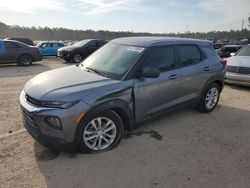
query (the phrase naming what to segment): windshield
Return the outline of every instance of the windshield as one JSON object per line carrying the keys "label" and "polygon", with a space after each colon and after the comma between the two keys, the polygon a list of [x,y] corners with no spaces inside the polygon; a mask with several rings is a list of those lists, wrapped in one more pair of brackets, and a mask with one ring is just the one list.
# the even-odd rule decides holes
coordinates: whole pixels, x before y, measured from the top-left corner
{"label": "windshield", "polygon": [[245,47],[239,51],[236,55],[237,56],[250,56],[250,46],[249,45]]}
{"label": "windshield", "polygon": [[122,79],[122,78],[130,68],[138,59],[141,55],[144,49],[145,48],[130,46],[125,45],[110,43],[109,43],[104,46],[98,50],[81,63],[87,69],[95,71],[97,73],[104,75],[113,79]]}
{"label": "windshield", "polygon": [[82,47],[90,41],[88,40],[83,40],[81,41],[80,41],[76,43],[73,44],[73,46],[78,47]]}

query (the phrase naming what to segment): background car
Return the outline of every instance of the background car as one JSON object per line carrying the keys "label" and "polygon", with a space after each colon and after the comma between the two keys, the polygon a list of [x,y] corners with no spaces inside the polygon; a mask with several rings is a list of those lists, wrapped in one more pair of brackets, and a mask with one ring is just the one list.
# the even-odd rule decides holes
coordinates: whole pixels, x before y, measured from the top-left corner
{"label": "background car", "polygon": [[34,42],[30,39],[26,38],[6,38],[6,40],[14,40],[24,43],[28,45],[34,46]]}
{"label": "background car", "polygon": [[226,82],[229,83],[247,86],[250,86],[250,45],[248,45],[243,48],[234,56],[227,59],[228,63],[226,75]]}
{"label": "background car", "polygon": [[95,51],[102,46],[108,42],[104,40],[94,39],[89,39],[87,40],[83,40],[73,44],[59,49],[57,54],[58,56],[58,57],[62,58],[67,61],[72,61],[76,63],[79,63],[84,59]]}
{"label": "background car", "polygon": [[41,55],[37,47],[33,46],[30,46],[23,43],[17,41],[7,40],[2,40],[1,42],[0,40],[1,45],[0,46],[0,64],[5,63],[17,63],[20,65],[30,65],[33,63],[31,62],[39,61],[42,59]]}
{"label": "background car", "polygon": [[232,53],[236,53],[236,52],[241,49],[242,45],[226,45],[221,48],[217,50],[218,55],[222,58],[232,57],[231,56]]}
{"label": "background car", "polygon": [[64,47],[64,44],[59,42],[39,42],[37,45],[42,56],[57,56],[57,50],[60,48]]}

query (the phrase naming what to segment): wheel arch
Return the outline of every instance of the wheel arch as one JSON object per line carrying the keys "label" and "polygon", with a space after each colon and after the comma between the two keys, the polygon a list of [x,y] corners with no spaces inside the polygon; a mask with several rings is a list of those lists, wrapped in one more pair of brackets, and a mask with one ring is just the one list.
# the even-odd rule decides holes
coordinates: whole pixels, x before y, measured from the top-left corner
{"label": "wheel arch", "polygon": [[134,128],[134,123],[135,125],[133,113],[130,108],[128,104],[124,101],[119,99],[113,99],[115,100],[110,100],[97,105],[92,107],[82,118],[83,119],[87,117],[94,116],[94,115],[102,112],[107,110],[111,110],[118,114],[120,117],[123,123],[124,129],[126,130],[130,130]]}

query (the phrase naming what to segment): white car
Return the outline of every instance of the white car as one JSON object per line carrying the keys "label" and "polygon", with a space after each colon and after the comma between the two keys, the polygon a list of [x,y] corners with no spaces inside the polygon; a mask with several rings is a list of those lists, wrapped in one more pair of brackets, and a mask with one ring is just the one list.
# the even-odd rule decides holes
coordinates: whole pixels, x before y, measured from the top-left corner
{"label": "white car", "polygon": [[235,84],[239,85],[250,86],[250,45],[248,45],[243,48],[237,53],[233,56],[227,59],[227,69],[225,82]]}

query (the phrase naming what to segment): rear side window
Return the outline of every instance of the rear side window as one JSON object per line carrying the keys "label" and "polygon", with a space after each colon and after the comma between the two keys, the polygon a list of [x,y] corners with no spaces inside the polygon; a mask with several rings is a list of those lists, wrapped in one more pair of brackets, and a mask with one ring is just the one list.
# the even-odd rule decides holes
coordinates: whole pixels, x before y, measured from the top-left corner
{"label": "rear side window", "polygon": [[60,46],[59,43],[53,43],[53,47],[59,47]]}
{"label": "rear side window", "polygon": [[4,42],[5,48],[7,49],[20,48],[20,46],[13,42],[6,42],[8,41]]}
{"label": "rear side window", "polygon": [[187,66],[195,64],[200,63],[202,58],[201,55],[200,50],[196,47],[198,46],[192,45],[179,45],[177,46],[176,47],[177,58],[177,62],[182,65]]}
{"label": "rear side window", "polygon": [[207,57],[212,57],[221,58],[219,56],[215,51],[213,47],[209,46],[202,46],[202,49],[204,53],[205,53]]}
{"label": "rear side window", "polygon": [[153,48],[149,53],[149,54],[144,61],[141,68],[147,68],[145,67],[155,68],[163,72],[170,69],[174,68],[175,63],[174,47],[172,46],[168,46],[170,47],[161,47]]}

